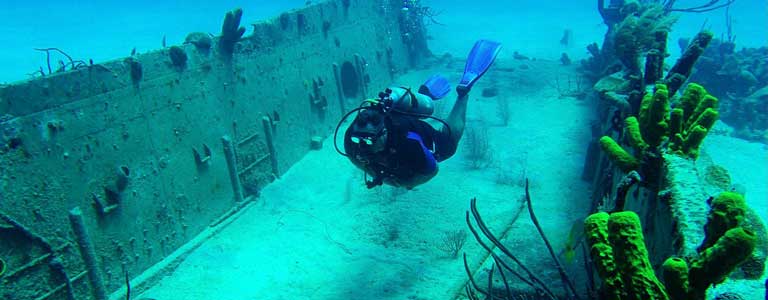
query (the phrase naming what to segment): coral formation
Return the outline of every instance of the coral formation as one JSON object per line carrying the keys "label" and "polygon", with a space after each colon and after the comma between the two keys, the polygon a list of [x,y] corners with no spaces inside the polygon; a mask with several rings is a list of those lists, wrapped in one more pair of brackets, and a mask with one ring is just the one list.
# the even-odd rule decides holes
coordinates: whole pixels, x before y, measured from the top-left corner
{"label": "coral formation", "polygon": [[659,4],[652,4],[640,6],[636,1],[627,1],[622,8],[622,14],[627,15],[622,22],[617,25],[614,35],[614,49],[616,56],[628,70],[629,74],[636,74],[640,72],[640,54],[642,52],[654,49],[665,48],[667,33],[671,30],[671,26],[675,23],[676,18],[667,14]]}
{"label": "coral formation", "polygon": [[750,256],[755,247],[756,237],[751,231],[746,230],[741,227],[736,227],[727,231],[713,246],[708,248],[701,253],[699,258],[695,259],[691,262],[689,274],[689,298],[694,299],[704,299],[706,291],[712,284],[717,284],[723,282],[727,276],[742,262]]}
{"label": "coral formation", "polygon": [[666,260],[662,265],[662,269],[665,287],[671,299],[686,299],[688,293],[689,287],[688,277],[689,269],[686,261],[680,258],[674,257]]}
{"label": "coral formation", "polygon": [[704,229],[705,235],[705,239],[697,250],[700,252],[711,246],[730,229],[738,226],[742,223],[747,207],[743,196],[737,193],[731,192],[723,192],[710,202],[711,209]]}
{"label": "coral formation", "polygon": [[639,167],[640,163],[637,159],[625,150],[617,143],[611,138],[607,136],[603,136],[599,141],[600,146],[606,153],[612,162],[613,161],[623,172],[629,172],[635,170]]}
{"label": "coral formation", "polygon": [[656,276],[647,254],[639,218],[634,212],[625,211],[610,214],[602,212],[591,215],[585,220],[585,234],[590,250],[591,257],[596,266],[598,273],[604,282],[603,292],[606,299],[669,299],[665,289]]}
{"label": "coral formation", "polygon": [[409,5],[408,9],[403,10],[402,4],[392,2],[392,5],[402,10],[398,17],[398,21],[399,27],[402,33],[401,38],[403,42],[406,46],[409,53],[409,61],[413,66],[420,61],[423,57],[429,57],[433,56],[427,44],[428,37],[424,25],[426,20],[437,23],[434,18],[437,14],[431,11],[430,7],[422,5],[420,2],[415,2]]}
{"label": "coral formation", "polygon": [[706,237],[699,249],[699,255],[687,261],[683,258],[669,257],[662,266],[664,285],[660,284],[650,264],[644,242],[639,217],[633,212],[629,211],[612,213],[598,212],[587,217],[585,221],[585,234],[592,260],[603,283],[603,294],[606,299],[666,299],[679,300],[704,299],[708,288],[712,285],[720,283],[742,263],[751,256],[756,246],[757,238],[755,233],[741,226],[747,208],[741,195],[731,192],[723,192],[712,202],[707,223],[705,227]]}
{"label": "coral formation", "polygon": [[627,140],[634,150],[635,156],[628,153],[612,138],[604,135],[600,140],[600,145],[610,158],[622,171],[627,172],[637,170],[645,177],[653,178],[657,177],[660,166],[654,165],[655,159],[664,151],[692,158],[697,158],[699,146],[718,118],[717,104],[718,100],[707,93],[705,89],[698,84],[690,83],[670,113],[670,96],[665,84],[656,84],[654,92],[645,94],[642,100],[638,116],[630,116],[624,120]]}
{"label": "coral formation", "polygon": [[722,190],[728,190],[731,186],[731,178],[728,170],[721,166],[717,165],[710,165],[705,168],[704,173],[704,180],[711,185],[716,187]]}
{"label": "coral formation", "polygon": [[129,65],[130,72],[130,76],[132,80],[133,84],[137,86],[139,84],[143,77],[143,68],[141,63],[133,58],[134,57],[130,57],[124,60],[124,62]]}
{"label": "coral formation", "polygon": [[[710,46],[706,49],[695,66],[695,70],[691,77],[692,80],[706,84],[712,94],[720,98],[730,95],[736,99],[745,98],[759,89],[768,85],[768,62],[764,59],[768,54],[768,47],[754,48],[744,48],[738,51],[734,42],[721,39],[713,39]],[[684,40],[680,42],[681,47],[687,47],[688,41]]]}
{"label": "coral formation", "polygon": [[206,51],[210,49],[212,45],[212,40],[209,34],[201,32],[193,32],[186,36],[184,44],[192,44],[199,50]]}
{"label": "coral formation", "polygon": [[710,31],[702,31],[695,36],[693,41],[685,50],[675,64],[670,70],[664,80],[664,83],[668,85],[669,87],[670,94],[674,95],[677,91],[689,77],[691,74],[695,64],[708,46],[712,39],[713,35]]}
{"label": "coral formation", "polygon": [[182,48],[178,46],[172,46],[169,50],[169,54],[171,61],[173,65],[174,66],[178,68],[184,68],[186,65],[187,59],[187,55],[183,48]]}
{"label": "coral formation", "polygon": [[728,118],[727,122],[734,127],[733,136],[749,140],[759,141],[764,143],[768,143],[768,84],[745,98],[741,99],[734,99],[730,97],[732,101],[727,101],[726,109]]}
{"label": "coral formation", "polygon": [[240,39],[245,32],[245,27],[239,27],[242,15],[242,9],[238,8],[234,10],[226,13],[222,28],[222,33],[219,42],[219,47],[223,54],[228,55],[232,55],[234,51],[234,46]]}
{"label": "coral formation", "polygon": [[[665,140],[668,136],[670,118],[669,113],[670,108],[668,91],[666,86],[662,84],[657,84],[653,93],[646,93],[642,100],[637,120],[639,128],[641,140],[632,143],[641,145],[645,144],[654,149],[658,148]],[[646,149],[636,149],[642,151]],[[634,118],[630,117],[627,120]],[[629,124],[629,121],[624,122]]]}
{"label": "coral formation", "polygon": [[[764,59],[768,54],[768,47],[752,48],[745,48],[735,52],[736,45],[733,39],[714,39],[699,60],[691,79],[706,85],[711,94],[721,99],[727,99],[721,105],[721,117],[724,122],[735,129],[732,135],[744,139],[768,142],[768,92],[768,60]],[[686,45],[688,41],[680,41],[682,47]]]}
{"label": "coral formation", "polygon": [[587,50],[590,54],[590,57],[581,61],[581,70],[585,76],[595,82],[605,75],[614,73],[620,71],[620,65],[614,65],[610,63],[613,59],[613,55],[612,51],[606,51],[606,49],[600,49],[597,43],[593,43],[587,46]]}
{"label": "coral formation", "polygon": [[[699,85],[691,84],[677,103],[671,104],[672,98],[680,87],[687,79],[695,62],[707,46],[712,36],[711,32],[701,31],[666,76],[662,80],[664,52],[666,54],[666,33],[664,23],[672,20],[645,20],[656,27],[647,27],[656,30],[652,41],[645,37],[645,42],[638,42],[640,34],[631,30],[634,17],[628,16],[617,29],[617,33],[611,38],[606,37],[606,45],[610,42],[616,45],[616,54],[625,66],[626,70],[602,78],[594,87],[598,92],[603,101],[613,107],[614,116],[611,120],[611,129],[621,131],[621,121],[623,117],[627,140],[633,149],[634,159],[630,159],[627,154],[616,147],[621,141],[607,141],[613,137],[603,136],[599,143],[612,161],[625,173],[636,169],[644,179],[641,183],[647,187],[655,188],[661,185],[661,171],[664,161],[663,156],[667,153],[673,153],[696,159],[698,155],[698,148],[719,116],[717,98],[710,95]],[[645,51],[645,68],[644,73],[639,70],[639,53]],[[633,47],[637,53],[621,52],[622,47],[629,48]],[[662,17],[667,15],[648,11],[645,13]],[[639,161],[637,165],[627,164],[626,161]],[[654,87],[653,92],[647,91],[650,87]],[[629,114],[626,118],[621,116]]]}
{"label": "coral formation", "polygon": [[671,120],[672,127],[669,133],[673,143],[669,146],[672,151],[681,152],[689,156],[694,157],[698,157],[698,148],[705,135],[714,125],[719,116],[718,110],[718,99],[712,96],[701,86],[692,82],[687,87],[680,99],[680,108],[674,108]]}
{"label": "coral formation", "polygon": [[[689,299],[704,299],[705,293],[709,286],[723,282],[727,276],[741,263],[750,257],[755,248],[756,238],[754,233],[739,226],[733,226],[718,237],[711,246],[704,247],[708,242],[713,240],[717,233],[707,232],[707,238],[703,244],[698,258],[692,260],[690,264],[690,270],[688,274],[689,282],[688,295]],[[721,214],[724,207],[716,208],[714,206],[710,214],[710,221],[714,219],[722,218]],[[724,208],[729,211],[738,211],[739,204],[733,203],[731,208]],[[732,195],[727,195],[723,198],[731,198],[724,201],[726,202],[733,201]],[[673,278],[667,279],[664,280],[678,280]],[[706,226],[710,228],[710,222]],[[722,221],[713,221],[716,223]]]}

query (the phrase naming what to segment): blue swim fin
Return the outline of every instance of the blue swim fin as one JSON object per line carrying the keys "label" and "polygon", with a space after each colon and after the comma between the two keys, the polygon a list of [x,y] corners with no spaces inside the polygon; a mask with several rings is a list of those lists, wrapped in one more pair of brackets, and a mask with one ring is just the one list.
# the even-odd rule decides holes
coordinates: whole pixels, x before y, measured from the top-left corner
{"label": "blue swim fin", "polygon": [[426,82],[419,87],[418,93],[428,96],[433,100],[437,100],[447,95],[450,91],[450,84],[448,79],[438,74],[435,74],[425,81]]}
{"label": "blue swim fin", "polygon": [[475,44],[468,56],[465,67],[464,73],[461,78],[461,79],[458,87],[468,91],[472,86],[488,69],[494,61],[500,50],[501,44],[497,42],[488,40],[478,40]]}

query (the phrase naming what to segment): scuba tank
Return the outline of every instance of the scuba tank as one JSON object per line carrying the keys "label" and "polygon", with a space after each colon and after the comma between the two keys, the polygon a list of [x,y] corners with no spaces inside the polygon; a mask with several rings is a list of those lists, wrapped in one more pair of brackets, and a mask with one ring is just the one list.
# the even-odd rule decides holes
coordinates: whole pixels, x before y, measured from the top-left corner
{"label": "scuba tank", "polygon": [[379,98],[387,109],[406,114],[414,115],[423,118],[430,116],[434,111],[433,101],[443,98],[450,90],[450,85],[445,77],[435,74],[426,80],[415,93],[411,88],[401,87],[391,87],[379,94]]}
{"label": "scuba tank", "polygon": [[410,88],[400,87],[391,87],[382,92],[382,97],[385,107],[390,110],[411,115],[416,115],[423,118],[432,114],[434,110],[433,100],[428,96],[417,92],[413,92]]}

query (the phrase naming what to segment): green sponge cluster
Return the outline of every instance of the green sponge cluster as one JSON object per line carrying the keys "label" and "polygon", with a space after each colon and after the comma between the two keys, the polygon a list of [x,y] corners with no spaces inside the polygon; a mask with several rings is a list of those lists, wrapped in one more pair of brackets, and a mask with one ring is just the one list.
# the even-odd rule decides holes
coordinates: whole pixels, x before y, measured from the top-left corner
{"label": "green sponge cluster", "polygon": [[757,239],[754,233],[740,226],[747,209],[743,196],[732,192],[724,192],[712,201],[707,223],[705,227],[705,239],[698,249],[699,257],[692,260],[689,265],[682,259],[673,257],[666,260],[662,267],[664,272],[664,282],[672,300],[705,299],[705,293],[709,286],[723,282],[728,275],[751,255],[755,248]]}
{"label": "green sponge cluster", "polygon": [[740,226],[745,218],[747,207],[744,197],[740,193],[726,191],[721,193],[710,202],[710,210],[704,230],[705,234],[705,239],[697,250],[701,252],[715,244],[717,240],[725,234],[725,232],[733,228]]}
{"label": "green sponge cluster", "polygon": [[585,233],[590,251],[590,255],[604,284],[603,294],[606,299],[616,300],[627,299],[669,299],[663,285],[658,280],[650,263],[645,245],[639,218],[634,212],[628,211],[610,213],[601,212],[590,215],[585,221]]}
{"label": "green sponge cluster", "polygon": [[625,125],[630,135],[630,143],[639,150],[645,150],[649,147],[654,149],[659,147],[667,139],[669,128],[669,122],[670,118],[669,114],[670,106],[668,91],[666,85],[662,84],[657,84],[653,94],[648,93],[644,95],[637,118],[633,117],[628,117],[625,121]]}
{"label": "green sponge cluster", "polygon": [[702,141],[719,117],[718,108],[718,99],[707,93],[705,89],[700,85],[691,82],[687,87],[679,101],[679,105],[673,109],[670,118],[669,136],[671,139],[669,149],[677,153],[689,156],[694,158],[698,156],[698,149]]}
{"label": "green sponge cluster", "polygon": [[610,214],[603,212],[593,214],[585,219],[585,236],[589,247],[590,255],[598,274],[603,280],[603,295],[605,299],[649,299],[700,300],[705,299],[705,291],[713,284],[721,283],[739,264],[749,258],[755,247],[756,235],[740,226],[746,207],[743,197],[737,193],[725,192],[713,200],[705,230],[706,238],[699,249],[699,257],[691,260],[690,264],[683,259],[674,257],[667,259],[662,266],[664,286],[657,278],[649,261],[638,216],[632,211],[617,212]]}
{"label": "green sponge cluster", "polygon": [[670,99],[666,84],[656,84],[654,92],[643,96],[638,117],[632,116],[625,119],[625,126],[629,143],[640,157],[635,157],[622,148],[611,137],[603,136],[600,140],[601,147],[609,157],[622,171],[627,172],[637,169],[648,151],[658,152],[662,146],[668,143],[668,151],[694,158],[698,157],[698,150],[701,143],[718,118],[717,104],[718,100],[707,93],[703,87],[694,83],[690,83],[680,98],[678,104],[674,109],[670,109]]}
{"label": "green sponge cluster", "polygon": [[620,169],[624,172],[628,173],[633,170],[637,170],[640,165],[640,161],[621,147],[615,140],[608,136],[604,136],[599,139],[599,144],[603,150],[608,156],[611,161]]}

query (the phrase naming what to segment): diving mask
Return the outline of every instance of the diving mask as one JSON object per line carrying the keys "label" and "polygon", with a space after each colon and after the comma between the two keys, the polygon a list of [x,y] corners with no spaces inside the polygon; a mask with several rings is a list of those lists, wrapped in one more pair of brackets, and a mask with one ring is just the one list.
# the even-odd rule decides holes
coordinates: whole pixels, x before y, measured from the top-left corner
{"label": "diving mask", "polygon": [[374,144],[374,138],[372,137],[363,137],[353,136],[349,139],[354,143],[359,144],[364,144],[369,146]]}
{"label": "diving mask", "polygon": [[368,148],[375,151],[372,147],[377,148],[384,148],[380,140],[387,140],[382,138],[387,134],[386,127],[385,114],[375,109],[365,109],[360,111],[356,119],[352,125],[352,130],[350,136],[350,142],[357,144],[362,148]]}

